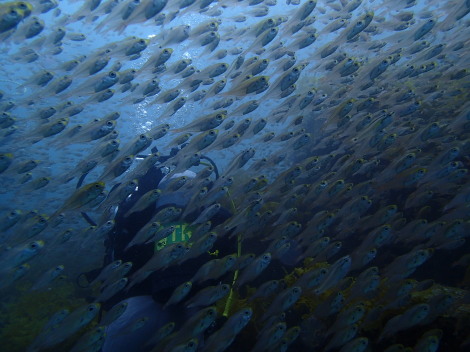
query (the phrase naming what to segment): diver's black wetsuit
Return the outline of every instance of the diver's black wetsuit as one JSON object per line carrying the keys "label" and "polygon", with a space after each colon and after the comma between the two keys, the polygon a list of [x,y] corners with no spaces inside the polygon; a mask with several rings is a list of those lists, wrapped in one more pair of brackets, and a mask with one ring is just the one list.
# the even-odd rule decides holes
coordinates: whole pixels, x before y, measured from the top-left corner
{"label": "diver's black wetsuit", "polygon": [[[153,243],[134,246],[125,251],[125,248],[139,230],[150,221],[159,210],[172,204],[167,204],[157,208],[155,202],[143,211],[134,213],[127,217],[123,216],[144,193],[156,188],[164,176],[158,165],[152,167],[144,176],[139,179],[138,190],[119,205],[115,218],[115,226],[106,243],[107,251],[104,266],[112,261],[120,259],[124,262],[129,261],[133,263],[132,273],[144,265],[153,256],[155,247]],[[127,293],[123,292],[117,294],[108,303],[112,305],[130,296],[143,295],[152,295],[156,301],[164,303],[175,287],[188,280],[193,276],[200,266],[213,258],[207,253],[196,258],[189,260],[181,265],[175,265],[165,270],[154,273],[146,280],[135,286]],[[223,239],[219,238],[214,246],[219,252],[219,257],[236,252],[236,240]],[[227,210],[222,208],[211,220],[213,227],[225,221],[232,214]],[[185,222],[193,222],[200,212],[197,209],[184,218]],[[169,156],[159,160],[165,161]]]}
{"label": "diver's black wetsuit", "polygon": [[133,262],[134,267],[141,267],[153,253],[154,244],[134,246],[125,251],[127,244],[132,240],[134,236],[152,217],[155,213],[156,207],[155,203],[151,204],[144,211],[134,213],[125,218],[124,215],[145,193],[157,187],[164,175],[158,167],[152,166],[144,176],[139,179],[138,190],[134,192],[126,200],[119,204],[118,210],[115,216],[115,225],[113,230],[110,235],[106,244],[107,250],[105,265],[114,260],[120,259],[124,262],[129,261]]}

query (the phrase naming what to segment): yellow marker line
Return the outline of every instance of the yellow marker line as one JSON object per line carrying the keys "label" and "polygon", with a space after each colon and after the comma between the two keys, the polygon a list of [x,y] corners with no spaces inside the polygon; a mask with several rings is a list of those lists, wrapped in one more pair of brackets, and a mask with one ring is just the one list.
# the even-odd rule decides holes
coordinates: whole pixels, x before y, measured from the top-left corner
{"label": "yellow marker line", "polygon": [[[234,275],[229,295],[226,302],[223,314],[223,316],[228,317],[229,315],[230,308],[232,304],[233,298],[233,287],[238,277],[239,271],[239,270],[234,271]],[[240,257],[241,255],[241,237],[239,234],[237,237],[237,256]],[[234,215],[236,211],[236,208],[232,198],[231,199],[230,193],[231,192],[227,191],[227,194],[230,199],[232,205],[233,211]]]}

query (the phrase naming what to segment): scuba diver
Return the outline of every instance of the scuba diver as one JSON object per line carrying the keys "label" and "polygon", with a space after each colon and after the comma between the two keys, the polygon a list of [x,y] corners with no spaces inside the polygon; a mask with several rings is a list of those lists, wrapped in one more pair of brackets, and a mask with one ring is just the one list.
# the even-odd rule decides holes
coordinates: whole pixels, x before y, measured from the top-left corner
{"label": "scuba diver", "polygon": [[[176,288],[194,277],[199,268],[210,260],[215,258],[208,252],[153,273],[149,277],[128,289],[123,289],[102,303],[105,312],[125,302],[127,306],[124,314],[108,326],[107,335],[102,352],[150,351],[153,346],[145,344],[153,335],[157,329],[173,321],[178,327],[199,311],[198,307],[189,308],[184,304],[164,306]],[[124,262],[132,262],[132,271],[125,276],[130,277],[150,260],[158,249],[158,244],[164,241],[139,244],[127,248],[134,237],[162,208],[173,206],[184,209],[190,200],[192,194],[183,191],[167,192],[143,210],[128,214],[129,210],[146,193],[155,189],[165,190],[171,179],[183,175],[191,178],[197,175],[189,170],[167,177],[162,164],[182,149],[173,149],[169,156],[160,157],[159,162],[151,167],[138,181],[138,186],[134,192],[118,205],[114,215],[115,225],[105,242],[107,249],[103,267],[85,274],[88,282],[96,278],[104,267],[116,260]],[[217,259],[239,252],[241,243],[237,237],[226,234],[218,237],[213,248],[217,254]],[[186,209],[183,217],[179,219],[176,224],[182,233],[195,220],[204,209],[195,205],[193,209]],[[233,215],[229,210],[221,206],[217,213],[211,218],[211,229],[223,223]],[[243,246],[254,252],[260,252],[267,246],[256,238],[246,240]],[[197,292],[208,285],[216,285],[222,282],[218,280],[207,280],[204,285],[195,283],[190,293]],[[201,159],[207,160],[214,169],[212,176],[216,179],[208,186],[209,190],[219,177],[217,166],[210,158],[201,155]],[[207,330],[205,334],[210,334],[222,325],[228,316],[221,314],[216,323]],[[141,319],[148,319],[143,327],[134,330],[134,322],[145,321]],[[233,284],[234,277],[225,276],[226,284]],[[271,270],[272,278],[278,277],[275,271]],[[151,153],[156,153],[157,149],[153,148]],[[148,156],[137,156],[142,159]],[[230,300],[226,300],[228,308]],[[201,342],[205,336],[200,336]]]}

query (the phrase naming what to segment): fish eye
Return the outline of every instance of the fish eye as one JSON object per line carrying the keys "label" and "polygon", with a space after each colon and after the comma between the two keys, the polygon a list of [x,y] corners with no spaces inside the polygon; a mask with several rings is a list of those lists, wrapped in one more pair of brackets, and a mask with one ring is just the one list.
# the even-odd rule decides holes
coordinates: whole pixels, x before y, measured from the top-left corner
{"label": "fish eye", "polygon": [[113,125],[114,124],[110,121],[109,120],[106,124],[107,126],[112,127]]}
{"label": "fish eye", "polygon": [[38,246],[39,245],[35,242],[31,242],[33,243],[30,243],[29,247],[32,249],[36,249]]}
{"label": "fish eye", "polygon": [[41,217],[39,221],[40,224],[42,224],[46,223],[46,219],[42,217]]}
{"label": "fish eye", "polygon": [[357,26],[362,26],[363,25],[363,21],[358,21],[356,25]]}
{"label": "fish eye", "polygon": [[298,68],[294,68],[293,71],[294,72],[296,73],[300,70]]}
{"label": "fish eye", "polygon": [[274,22],[274,20],[273,19],[269,19],[268,22],[269,24],[273,24]]}
{"label": "fish eye", "polygon": [[93,312],[95,309],[95,307],[93,306],[89,306],[88,309],[89,312]]}
{"label": "fish eye", "polygon": [[125,161],[131,161],[132,160],[131,157],[129,157],[129,156],[125,158]]}
{"label": "fish eye", "polygon": [[145,44],[145,40],[141,39],[141,41],[140,39],[138,43],[141,44]]}
{"label": "fish eye", "polygon": [[115,78],[116,76],[117,75],[113,72],[110,72],[109,75],[110,78]]}
{"label": "fish eye", "polygon": [[17,10],[11,9],[9,13],[11,15],[18,15],[18,12],[16,11]]}
{"label": "fish eye", "polygon": [[142,140],[146,140],[147,139],[145,135],[143,134],[139,136],[139,139]]}
{"label": "fish eye", "polygon": [[211,132],[208,134],[213,135],[216,133],[214,131],[209,131]]}

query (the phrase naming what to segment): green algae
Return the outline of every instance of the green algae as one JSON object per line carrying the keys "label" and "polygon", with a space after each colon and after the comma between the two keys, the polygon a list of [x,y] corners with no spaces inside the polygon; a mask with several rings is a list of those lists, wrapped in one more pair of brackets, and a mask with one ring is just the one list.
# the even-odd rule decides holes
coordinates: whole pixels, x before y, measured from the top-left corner
{"label": "green algae", "polygon": [[23,286],[18,288],[15,294],[3,300],[0,310],[0,341],[2,341],[2,350],[12,352],[21,352],[27,350],[27,347],[31,344],[52,315],[58,311],[65,308],[71,310],[87,303],[84,299],[79,297],[74,285],[69,282],[63,282],[52,290],[42,291],[30,291],[28,287]]}

